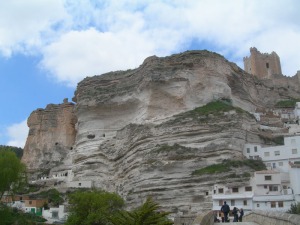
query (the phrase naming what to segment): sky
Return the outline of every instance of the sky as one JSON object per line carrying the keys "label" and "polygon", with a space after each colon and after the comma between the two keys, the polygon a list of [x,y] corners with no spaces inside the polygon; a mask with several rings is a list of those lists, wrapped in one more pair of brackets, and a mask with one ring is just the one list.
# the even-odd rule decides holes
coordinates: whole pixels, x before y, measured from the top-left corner
{"label": "sky", "polygon": [[87,76],[100,75],[109,71],[133,69],[138,67],[148,56],[156,55],[161,57],[190,50],[201,50],[206,49],[223,55],[229,60],[236,63],[243,69],[243,57],[250,55],[249,48],[254,46],[261,52],[270,53],[274,51],[280,56],[283,74],[293,77],[300,68],[300,1],[295,0],[182,0],[25,0],[0,1],[0,145],[6,145],[24,147],[28,133],[27,120],[31,112],[39,108],[45,108],[49,103],[59,104],[66,98],[72,99],[77,83]]}

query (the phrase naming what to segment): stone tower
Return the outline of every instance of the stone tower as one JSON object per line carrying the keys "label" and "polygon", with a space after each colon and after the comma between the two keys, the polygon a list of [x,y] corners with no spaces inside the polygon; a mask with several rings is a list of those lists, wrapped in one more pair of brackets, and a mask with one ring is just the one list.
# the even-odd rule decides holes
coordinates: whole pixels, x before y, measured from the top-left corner
{"label": "stone tower", "polygon": [[267,79],[272,77],[272,75],[282,75],[280,60],[279,56],[273,51],[271,54],[259,52],[255,47],[251,47],[253,48],[250,48],[250,57],[244,57],[243,62],[244,60],[244,69],[245,71],[261,78],[263,78]]}

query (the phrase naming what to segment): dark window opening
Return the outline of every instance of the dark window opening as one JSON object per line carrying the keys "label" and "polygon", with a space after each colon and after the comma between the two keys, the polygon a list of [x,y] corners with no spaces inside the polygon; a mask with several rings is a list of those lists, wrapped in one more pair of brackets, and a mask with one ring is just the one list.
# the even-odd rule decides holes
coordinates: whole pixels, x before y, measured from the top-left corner
{"label": "dark window opening", "polygon": [[269,68],[269,63],[266,63],[266,68]]}
{"label": "dark window opening", "polygon": [[95,135],[94,134],[91,134],[87,135],[88,140],[89,139],[91,139],[95,138]]}

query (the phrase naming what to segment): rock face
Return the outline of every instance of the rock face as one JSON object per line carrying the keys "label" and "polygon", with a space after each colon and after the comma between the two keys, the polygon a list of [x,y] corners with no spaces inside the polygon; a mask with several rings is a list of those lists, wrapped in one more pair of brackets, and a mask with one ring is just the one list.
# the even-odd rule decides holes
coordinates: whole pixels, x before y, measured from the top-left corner
{"label": "rock face", "polygon": [[73,103],[69,103],[65,100],[63,104],[56,105],[52,104],[47,105],[46,109],[38,109],[32,112],[28,119],[27,123],[29,128],[29,132],[24,149],[22,160],[27,166],[29,172],[39,171],[39,175],[43,175],[40,173],[48,173],[51,168],[64,164],[64,160],[69,161],[69,166],[71,162],[66,157],[73,147],[75,141],[76,133],[75,126],[77,119],[73,111],[74,105]]}
{"label": "rock face", "polygon": [[[93,181],[95,186],[110,191],[116,191],[126,199],[130,206],[135,206],[143,201],[149,194],[166,209],[176,213],[195,212],[199,210],[211,208],[211,188],[213,184],[227,182],[249,182],[243,174],[250,171],[247,167],[234,171],[229,171],[216,175],[193,175],[195,170],[220,162],[225,159],[243,159],[242,152],[245,142],[260,142],[261,131],[257,128],[255,118],[245,111],[255,112],[255,108],[273,107],[279,99],[300,98],[300,87],[298,77],[288,78],[280,75],[272,80],[261,80],[247,73],[218,54],[206,51],[190,51],[184,53],[162,58],[154,56],[147,58],[139,68],[133,70],[114,72],[98,76],[88,77],[79,83],[73,99],[76,103],[73,115],[73,105],[47,106],[46,110],[33,112],[28,121],[30,131],[23,159],[31,169],[46,168],[48,164],[53,166],[64,156],[63,166],[71,168],[74,173],[74,180],[83,181]],[[217,100],[222,104],[231,103],[231,108],[216,110],[208,114],[203,113],[199,107]],[[49,116],[53,122],[43,119]],[[58,122],[62,118],[65,123]],[[58,149],[56,144],[63,147]],[[55,113],[49,113],[55,109]],[[75,132],[76,117],[77,123]]]}

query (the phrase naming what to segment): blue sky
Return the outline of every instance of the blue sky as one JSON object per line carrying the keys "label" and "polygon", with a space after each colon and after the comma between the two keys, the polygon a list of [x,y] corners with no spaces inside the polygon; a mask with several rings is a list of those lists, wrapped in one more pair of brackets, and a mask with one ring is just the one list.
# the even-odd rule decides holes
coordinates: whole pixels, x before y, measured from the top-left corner
{"label": "blue sky", "polygon": [[153,55],[164,56],[192,49],[205,49],[217,52],[241,66],[243,57],[249,55],[249,48],[255,46],[262,52],[269,52],[276,51],[281,59],[283,74],[290,76],[295,75],[300,68],[300,11],[300,0],[254,0],[250,1],[244,0],[104,0],[42,0],[12,0],[0,2],[0,98],[1,102],[0,117],[0,145],[10,145],[24,147],[28,131],[26,121],[31,112],[38,108],[45,108],[47,104],[53,103],[58,104],[66,97],[71,99],[78,82],[87,76],[99,75],[109,71],[130,69],[138,67],[146,57]]}

